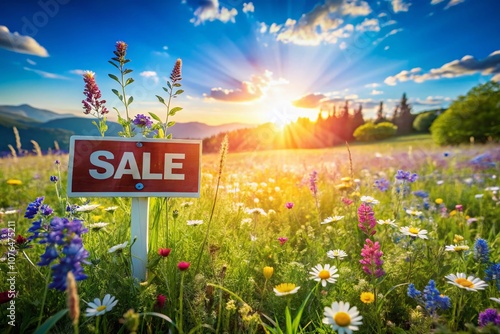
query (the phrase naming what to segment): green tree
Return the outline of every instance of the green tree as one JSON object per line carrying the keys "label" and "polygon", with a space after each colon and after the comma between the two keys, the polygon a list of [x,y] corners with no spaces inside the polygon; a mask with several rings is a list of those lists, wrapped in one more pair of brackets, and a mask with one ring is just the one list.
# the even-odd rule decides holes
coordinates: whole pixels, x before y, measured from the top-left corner
{"label": "green tree", "polygon": [[421,132],[426,132],[426,133],[430,132],[430,128],[432,124],[437,118],[440,114],[444,112],[443,108],[436,110],[431,110],[423,112],[417,115],[413,123],[413,127],[416,131]]}
{"label": "green tree", "polygon": [[479,142],[483,143],[489,140],[499,141],[500,137],[500,83],[490,81],[490,82],[474,87],[464,96],[460,96],[452,103],[447,111],[442,114],[435,120],[430,129],[435,142],[441,145],[467,143],[473,137],[475,142]]}

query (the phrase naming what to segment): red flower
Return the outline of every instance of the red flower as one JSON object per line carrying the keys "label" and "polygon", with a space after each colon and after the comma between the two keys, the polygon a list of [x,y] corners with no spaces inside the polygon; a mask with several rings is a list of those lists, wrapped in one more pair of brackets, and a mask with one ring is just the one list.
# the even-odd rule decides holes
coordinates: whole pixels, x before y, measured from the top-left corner
{"label": "red flower", "polygon": [[29,239],[25,238],[19,234],[16,238],[16,240],[15,240],[17,245],[22,245],[27,242],[27,240]]}
{"label": "red flower", "polygon": [[158,250],[158,254],[162,257],[168,257],[171,251],[171,248],[159,248]]}
{"label": "red flower", "polygon": [[288,238],[284,237],[279,237],[278,240],[279,241],[281,246],[283,246],[288,240]]}
{"label": "red flower", "polygon": [[183,271],[187,270],[190,266],[190,263],[188,262],[182,261],[178,263],[178,269],[182,271]]}
{"label": "red flower", "polygon": [[164,307],[166,300],[166,296],[159,294],[157,297],[156,303],[155,304],[155,308],[162,309]]}
{"label": "red flower", "polygon": [[8,302],[13,299],[14,299],[13,294],[14,296],[14,292],[10,291],[5,291],[0,293],[0,304],[3,304]]}

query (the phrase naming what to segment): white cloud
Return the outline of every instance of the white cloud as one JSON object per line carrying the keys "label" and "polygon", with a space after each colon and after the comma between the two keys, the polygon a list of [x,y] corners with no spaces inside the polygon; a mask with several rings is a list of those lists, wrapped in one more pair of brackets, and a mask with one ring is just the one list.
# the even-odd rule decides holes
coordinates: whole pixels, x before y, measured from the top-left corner
{"label": "white cloud", "polygon": [[339,44],[339,48],[342,50],[345,50],[347,47],[347,43],[344,41],[343,41]]}
{"label": "white cloud", "polygon": [[67,80],[68,80],[68,78],[57,74],[44,71],[30,68],[26,67],[23,67],[24,70],[33,72],[44,78],[52,79]]}
{"label": "white cloud", "polygon": [[225,7],[220,6],[218,0],[206,0],[199,5],[194,12],[195,18],[191,19],[190,22],[197,26],[208,21],[212,22],[213,21],[218,20],[224,23],[226,23],[230,21],[234,23],[235,21],[235,17],[238,13],[235,8],[229,9]]}
{"label": "white cloud", "polygon": [[365,86],[365,87],[372,88],[380,87],[380,84],[376,83],[371,83],[366,85]]}
{"label": "white cloud", "polygon": [[244,3],[243,6],[243,12],[246,13],[250,12],[254,12],[255,9],[253,3],[251,2],[247,3]]}
{"label": "white cloud", "polygon": [[408,11],[410,6],[411,6],[411,3],[405,2],[405,0],[392,0],[392,6],[395,13],[402,12],[406,12]]}
{"label": "white cloud", "polygon": [[396,85],[398,81],[400,82],[413,81],[419,83],[429,80],[435,80],[443,78],[451,78],[479,73],[483,75],[493,75],[492,80],[496,81],[499,79],[500,69],[500,50],[497,50],[482,60],[478,60],[468,54],[459,60],[454,60],[428,72],[423,72],[421,68],[415,68],[409,71],[404,70],[397,74],[396,75],[387,77],[384,81],[387,85]]}
{"label": "white cloud", "polygon": [[273,22],[269,28],[269,32],[273,34],[278,32],[281,28],[281,25],[278,25],[274,23]]}
{"label": "white cloud", "polygon": [[16,32],[12,33],[9,30],[6,26],[0,25],[0,48],[2,48],[19,53],[28,54],[37,56],[42,57],[48,57],[49,55],[46,49],[39,44],[36,40],[29,36],[25,36],[21,35]]}
{"label": "white cloud", "polygon": [[431,3],[431,5],[439,4],[440,3],[446,0],[432,0]]}
{"label": "white cloud", "polygon": [[31,66],[38,64],[36,62],[28,58],[27,60],[26,58],[26,62],[31,65],[33,65]]}
{"label": "white cloud", "polygon": [[445,8],[446,9],[447,9],[451,7],[459,4],[465,1],[466,0],[450,0],[450,1]]}
{"label": "white cloud", "polygon": [[372,11],[369,5],[366,1],[349,0],[345,0],[343,5],[342,6],[341,10],[343,15],[358,16],[365,16],[369,15]]}
{"label": "white cloud", "polygon": [[82,76],[86,73],[84,72],[88,72],[85,70],[79,69],[76,69],[68,71],[72,74],[79,75],[77,76]]}
{"label": "white cloud", "polygon": [[379,95],[384,93],[385,92],[373,89],[371,93],[369,94],[374,95]]}
{"label": "white cloud", "polygon": [[259,32],[263,34],[267,32],[268,27],[267,26],[264,22],[261,22],[260,25]]}
{"label": "white cloud", "polygon": [[374,18],[371,19],[365,18],[365,20],[361,23],[357,25],[356,26],[356,30],[359,31],[363,32],[366,31],[376,31],[376,32],[380,31],[380,28],[378,19]]}
{"label": "white cloud", "polygon": [[154,71],[144,71],[140,73],[140,76],[151,79],[154,83],[158,83],[159,82],[159,78],[156,72]]}

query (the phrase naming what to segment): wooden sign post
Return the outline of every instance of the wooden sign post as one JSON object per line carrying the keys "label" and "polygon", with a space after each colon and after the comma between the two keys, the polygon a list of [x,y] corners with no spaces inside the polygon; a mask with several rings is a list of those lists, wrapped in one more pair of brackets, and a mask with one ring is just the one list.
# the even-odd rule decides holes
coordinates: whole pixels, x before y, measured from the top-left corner
{"label": "wooden sign post", "polygon": [[69,197],[132,197],[131,220],[131,242],[136,242],[131,246],[132,260],[132,272],[134,277],[141,281],[146,280],[146,274],[148,247],[149,209],[149,197],[199,197],[200,193],[201,163],[201,140],[174,140],[145,138],[139,135],[132,138],[72,136],[70,140],[70,148],[67,193]]}

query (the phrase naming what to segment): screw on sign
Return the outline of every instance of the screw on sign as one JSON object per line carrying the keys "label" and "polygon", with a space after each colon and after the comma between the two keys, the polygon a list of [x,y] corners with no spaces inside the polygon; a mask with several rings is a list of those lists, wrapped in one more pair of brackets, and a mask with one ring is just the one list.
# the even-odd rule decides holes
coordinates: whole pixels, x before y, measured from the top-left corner
{"label": "screw on sign", "polygon": [[132,254],[132,270],[134,277],[141,281],[146,279],[148,241],[149,197],[199,197],[200,193],[201,159],[201,140],[173,140],[144,138],[140,136],[132,138],[125,138],[72,136],[70,140],[70,150],[67,194],[71,197],[132,197],[131,224],[131,237],[134,242],[131,250]]}

